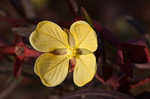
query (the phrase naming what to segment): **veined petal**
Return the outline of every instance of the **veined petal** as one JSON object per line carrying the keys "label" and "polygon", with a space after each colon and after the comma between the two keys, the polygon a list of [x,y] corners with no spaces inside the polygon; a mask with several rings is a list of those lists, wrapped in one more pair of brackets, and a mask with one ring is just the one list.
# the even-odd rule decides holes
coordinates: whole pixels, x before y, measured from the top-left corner
{"label": "veined petal", "polygon": [[66,33],[56,24],[52,22],[48,21],[43,21],[39,23],[36,28],[35,31],[32,32],[29,38],[30,42],[33,47],[34,48],[39,51],[42,52],[48,52],[52,51],[56,49],[63,48],[67,48],[68,46],[68,38]]}
{"label": "veined petal", "polygon": [[97,47],[97,37],[95,32],[92,28],[87,22],[83,21],[79,21],[75,22],[71,25],[70,30],[71,33],[75,39],[76,44],[76,48],[87,49],[91,51],[92,52],[96,51]]}
{"label": "veined petal", "polygon": [[65,56],[67,55],[56,55],[49,53],[44,53],[46,54],[41,54],[43,55],[39,56],[35,63],[34,71],[40,78],[43,84],[48,87],[53,87],[58,85],[64,81],[68,73],[69,65],[69,59]]}
{"label": "veined petal", "polygon": [[86,55],[78,55],[80,56],[76,58],[76,63],[73,74],[73,79],[75,84],[80,87],[84,86],[86,84],[92,80],[96,72],[97,67],[96,64],[96,59],[94,55],[95,54],[90,54]]}

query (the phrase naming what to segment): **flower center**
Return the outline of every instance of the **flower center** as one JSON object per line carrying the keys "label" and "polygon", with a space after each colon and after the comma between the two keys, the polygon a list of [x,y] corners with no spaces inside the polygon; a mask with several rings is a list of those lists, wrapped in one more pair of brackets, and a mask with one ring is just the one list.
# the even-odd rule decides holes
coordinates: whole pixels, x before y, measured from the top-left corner
{"label": "flower center", "polygon": [[67,51],[67,55],[69,58],[70,59],[75,56],[76,56],[76,49],[72,48],[68,48]]}

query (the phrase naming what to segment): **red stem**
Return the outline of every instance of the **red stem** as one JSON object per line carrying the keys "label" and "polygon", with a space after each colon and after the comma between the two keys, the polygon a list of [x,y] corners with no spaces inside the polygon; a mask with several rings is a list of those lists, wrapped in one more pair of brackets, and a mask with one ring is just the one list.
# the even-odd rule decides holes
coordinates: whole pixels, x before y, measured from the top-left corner
{"label": "red stem", "polygon": [[103,78],[101,77],[96,73],[95,78],[96,76],[97,81],[98,80],[103,84],[105,84],[105,82]]}
{"label": "red stem", "polygon": [[1,54],[15,54],[15,47],[13,46],[8,46],[4,47],[0,47],[1,50],[0,51]]}
{"label": "red stem", "polygon": [[22,65],[24,61],[23,57],[21,60],[20,58],[16,56],[13,68],[13,72],[15,77],[17,78],[21,76],[22,70]]}
{"label": "red stem", "polygon": [[150,78],[147,78],[143,80],[138,82],[138,83],[135,84],[130,86],[131,89],[136,88],[140,86],[147,84],[145,83],[150,83]]}
{"label": "red stem", "polygon": [[25,51],[24,56],[27,57],[38,57],[40,54],[41,53],[34,50],[27,48],[25,48]]}

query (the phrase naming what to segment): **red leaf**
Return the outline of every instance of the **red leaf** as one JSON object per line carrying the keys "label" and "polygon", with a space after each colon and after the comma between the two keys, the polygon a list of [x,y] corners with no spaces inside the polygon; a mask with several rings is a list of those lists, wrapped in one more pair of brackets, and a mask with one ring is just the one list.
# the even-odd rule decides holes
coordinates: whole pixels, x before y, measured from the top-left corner
{"label": "red leaf", "polygon": [[134,64],[122,64],[118,65],[120,66],[120,71],[130,77],[134,76],[133,75],[133,70]]}
{"label": "red leaf", "polygon": [[131,78],[129,76],[126,76],[122,77],[119,81],[120,85],[121,86],[117,89],[122,92],[127,92],[129,90],[131,83]]}
{"label": "red leaf", "polygon": [[120,50],[119,48],[118,53],[121,59],[121,63],[145,63],[150,62],[150,55],[147,47],[142,45],[138,45],[125,43],[126,44],[121,44],[120,46]]}
{"label": "red leaf", "polygon": [[110,86],[115,90],[117,90],[118,89],[120,85],[119,81],[119,77],[115,75],[112,75],[106,82],[106,84]]}

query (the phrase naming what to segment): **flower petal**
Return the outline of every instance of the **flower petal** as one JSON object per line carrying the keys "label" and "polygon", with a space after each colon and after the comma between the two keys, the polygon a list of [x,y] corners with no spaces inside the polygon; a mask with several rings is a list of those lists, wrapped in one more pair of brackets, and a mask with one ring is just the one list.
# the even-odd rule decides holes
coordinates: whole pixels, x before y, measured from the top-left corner
{"label": "flower petal", "polygon": [[81,87],[83,86],[92,80],[96,72],[97,67],[96,66],[96,59],[94,55],[95,54],[89,54],[87,55],[81,55],[77,58],[76,59],[76,63],[73,74],[74,83],[78,86]]}
{"label": "flower petal", "polygon": [[78,21],[74,23],[73,23],[70,28],[70,31],[75,39],[77,49],[78,48],[87,49],[93,52],[97,49],[97,37],[95,32],[92,28],[87,22],[83,21]]}
{"label": "flower petal", "polygon": [[56,24],[52,22],[48,21],[43,21],[39,23],[36,28],[34,32],[32,32],[29,39],[30,39],[30,42],[33,47],[34,48],[39,51],[44,52],[48,52],[52,51],[56,49],[62,48],[66,48],[68,45],[68,38],[66,33]]}
{"label": "flower petal", "polygon": [[69,59],[65,56],[67,55],[54,55],[50,53],[44,53],[46,54],[41,54],[43,55],[39,56],[35,63],[34,71],[40,78],[43,84],[48,87],[53,87],[58,85],[64,81],[68,73],[69,63]]}

